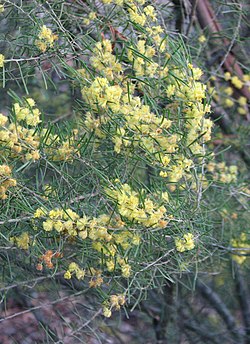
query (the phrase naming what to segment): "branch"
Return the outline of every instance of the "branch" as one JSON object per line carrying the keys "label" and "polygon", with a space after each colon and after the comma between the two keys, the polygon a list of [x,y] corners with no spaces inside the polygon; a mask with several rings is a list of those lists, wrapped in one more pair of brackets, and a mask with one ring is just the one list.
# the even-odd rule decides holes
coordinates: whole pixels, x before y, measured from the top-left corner
{"label": "branch", "polygon": [[159,319],[155,317],[153,320],[154,329],[156,334],[157,344],[167,344],[167,340],[166,333],[167,327],[170,320],[171,311],[171,307],[173,303],[173,299],[174,285],[173,283],[168,283],[164,288],[164,302],[162,306],[161,313],[161,317],[160,315]]}
{"label": "branch", "polygon": [[39,324],[41,324],[47,332],[49,338],[53,340],[53,342],[58,341],[59,341],[56,331],[53,330],[50,326],[48,321],[44,316],[41,311],[41,309],[35,308],[30,300],[30,296],[24,294],[22,290],[18,287],[16,289],[19,299],[21,301],[24,307],[27,308],[28,312],[31,311]]}
{"label": "branch", "polygon": [[235,284],[238,298],[241,309],[242,316],[245,327],[245,344],[249,344],[250,342],[250,297],[245,280],[243,274],[239,265],[235,263]]}
{"label": "branch", "polygon": [[[207,0],[198,0],[196,7],[196,12],[199,23],[202,29],[208,28],[213,35],[214,33],[216,37],[218,37],[218,33],[222,32],[222,28],[217,20],[214,12],[209,1]],[[231,42],[227,39],[223,38],[218,38],[214,41],[216,41],[217,46],[224,46],[229,47],[220,64],[219,68],[223,66],[225,69],[231,73],[235,73],[242,79],[244,74],[236,58],[231,51],[235,40],[234,38]],[[241,94],[250,100],[250,93],[247,86],[243,86],[240,90]],[[197,0],[192,0],[194,6]],[[236,35],[239,29],[239,24],[236,30]]]}
{"label": "branch", "polygon": [[229,310],[216,292],[214,291],[208,286],[198,280],[197,279],[196,285],[199,292],[201,293],[202,297],[210,303],[221,317],[225,323],[228,329],[231,333],[238,341],[237,343],[241,343],[242,335],[241,331],[239,329],[236,324],[235,319],[232,315]]}

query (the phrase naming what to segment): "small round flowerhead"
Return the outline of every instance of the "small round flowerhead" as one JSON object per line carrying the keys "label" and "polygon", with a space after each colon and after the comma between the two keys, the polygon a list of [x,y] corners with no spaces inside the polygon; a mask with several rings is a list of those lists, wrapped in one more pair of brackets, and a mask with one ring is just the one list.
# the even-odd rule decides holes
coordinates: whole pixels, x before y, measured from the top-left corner
{"label": "small round flowerhead", "polygon": [[203,35],[201,35],[198,39],[198,40],[200,43],[204,43],[206,41],[206,37]]}
{"label": "small round flowerhead", "polygon": [[64,278],[67,279],[71,279],[71,272],[70,271],[66,271],[64,274]]}
{"label": "small round flowerhead", "polygon": [[103,309],[103,313],[104,317],[110,318],[112,314],[111,310],[107,307],[104,307]]}
{"label": "small round flowerhead", "polygon": [[4,65],[5,60],[5,56],[2,54],[0,54],[0,67],[3,67]]}
{"label": "small round flowerhead", "polygon": [[38,271],[42,271],[43,269],[43,265],[40,263],[39,262],[36,266],[36,268]]}

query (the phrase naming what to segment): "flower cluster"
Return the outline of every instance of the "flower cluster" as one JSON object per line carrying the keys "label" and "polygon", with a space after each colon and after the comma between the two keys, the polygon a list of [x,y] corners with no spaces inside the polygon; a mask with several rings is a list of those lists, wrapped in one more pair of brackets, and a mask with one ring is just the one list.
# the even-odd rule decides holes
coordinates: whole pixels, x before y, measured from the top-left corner
{"label": "flower cluster", "polygon": [[[189,73],[187,78],[184,74],[186,72],[177,70],[175,74],[178,78],[171,78],[171,82],[166,89],[167,96],[174,101],[182,102],[183,106],[183,111],[186,119],[185,123],[186,139],[186,145],[189,147],[193,154],[199,154],[203,155],[205,153],[204,148],[201,143],[204,142],[209,141],[211,137],[212,121],[209,119],[204,118],[206,113],[210,112],[210,105],[203,105],[203,101],[206,97],[206,86],[199,81],[198,81],[201,77],[202,73],[199,68],[195,68],[192,64],[188,64]],[[181,83],[177,80],[186,80],[186,82]],[[197,140],[200,135],[202,137],[202,141]]]}
{"label": "flower cluster", "polygon": [[248,107],[248,99],[243,95],[238,96],[239,92],[238,91],[234,92],[234,88],[237,90],[243,89],[241,88],[246,87],[250,90],[250,75],[246,74],[243,75],[242,80],[237,76],[232,76],[228,71],[224,75],[223,82],[227,82],[231,81],[231,85],[226,85],[221,86],[219,82],[220,80],[215,77],[211,77],[211,82],[208,82],[208,90],[211,95],[217,103],[221,103],[224,107],[229,109],[232,108],[236,109],[239,114],[244,116],[249,114]]}
{"label": "flower cluster", "polygon": [[41,122],[42,123],[40,110],[35,106],[35,101],[31,98],[27,98],[22,102],[13,104],[13,116],[7,117],[0,113],[0,150],[3,150],[2,155],[11,158],[20,158],[24,161],[35,161],[40,159],[41,155],[41,149],[40,145],[43,141],[43,153],[52,161],[73,161],[78,151],[77,143],[78,137],[78,132],[75,128],[71,134],[64,139],[53,133],[48,129],[38,127]]}
{"label": "flower cluster", "polygon": [[[153,78],[156,73],[156,72],[160,70],[160,67],[158,63],[154,62],[152,58],[156,56],[156,52],[155,48],[151,45],[146,44],[146,40],[140,39],[138,41],[136,46],[130,46],[128,50],[128,57],[129,61],[133,64],[135,75],[139,77],[145,76]],[[168,72],[168,68],[166,68],[161,71],[163,76],[163,72],[165,72],[165,76],[166,76]]]}
{"label": "flower cluster", "polygon": [[179,252],[183,252],[185,251],[192,250],[195,246],[194,237],[192,233],[185,233],[182,238],[176,238],[175,241],[176,250]]}
{"label": "flower cluster", "polygon": [[0,54],[0,67],[1,69],[4,65],[5,60],[5,56],[2,54]]}
{"label": "flower cluster", "polygon": [[15,102],[14,107],[14,111],[16,118],[17,122],[21,123],[23,122],[27,124],[28,126],[35,127],[41,122],[40,116],[40,112],[38,108],[35,108],[35,102],[32,98],[28,98],[27,97],[25,106],[20,106],[20,104]]}
{"label": "flower cluster", "polygon": [[88,16],[89,17],[84,18],[83,21],[84,25],[89,25],[91,21],[94,21],[92,20],[96,19],[96,13],[94,12],[90,12]]}
{"label": "flower cluster", "polygon": [[[153,264],[145,265],[161,254],[161,239],[169,236],[168,224],[175,210],[181,208],[184,186],[198,179],[201,168],[195,164],[201,161],[205,154],[204,143],[211,139],[212,122],[204,116],[211,110],[206,101],[206,86],[201,82],[202,72],[186,60],[181,65],[178,54],[159,24],[156,8],[144,0],[101,0],[106,4],[115,4],[113,14],[106,26],[102,28],[101,41],[93,44],[80,62],[87,68],[74,72],[80,82],[82,97],[82,109],[86,110],[83,130],[78,123],[67,137],[63,129],[58,133],[56,127],[48,123],[43,125],[40,112],[31,98],[13,105],[13,116],[0,115],[0,144],[4,157],[27,162],[41,159],[37,165],[43,167],[42,181],[46,181],[52,176],[46,167],[51,162],[61,161],[59,172],[62,177],[57,192],[49,185],[45,185],[42,198],[34,191],[42,206],[36,209],[30,222],[35,232],[34,239],[26,232],[11,239],[18,248],[28,249],[32,243],[38,259],[37,271],[63,267],[65,279],[87,280],[90,288],[105,286],[104,292],[121,277],[128,279],[133,274],[143,273]],[[91,199],[90,204],[74,203],[65,197],[64,182],[75,192],[89,189],[95,179],[104,191],[97,203],[96,198]],[[44,24],[39,32],[35,44],[42,53],[54,46],[57,36]],[[179,234],[176,230],[175,241],[167,243],[179,252],[192,250],[195,246],[194,234]],[[125,303],[125,294],[112,294],[103,305],[103,314],[109,318],[114,310],[119,310]],[[6,190],[16,183],[11,177],[11,170],[4,175],[0,167],[0,198],[6,198]],[[107,154],[114,164],[113,174],[100,178],[99,158],[105,160]],[[127,26],[122,35],[113,25],[112,21],[118,11],[123,11]],[[136,166],[135,161],[140,163],[149,176],[146,182],[143,176],[130,175],[130,166]],[[80,162],[86,162],[87,168],[78,181],[86,181],[87,187],[81,185],[74,190],[75,174],[81,173]],[[84,21],[85,26],[96,19],[96,25],[101,17],[92,11]],[[158,252],[150,252],[144,257],[150,237],[153,249],[160,247]],[[79,163],[71,167],[64,162],[70,162],[79,157]],[[233,168],[223,169],[224,174],[236,174]],[[210,173],[216,172],[218,168],[211,165],[207,168]],[[171,194],[168,201],[168,190],[177,192],[178,198]],[[87,144],[83,154],[82,143],[86,137]],[[72,210],[64,204],[77,204]],[[175,252],[170,260],[179,258],[179,254]],[[4,62],[4,55],[0,56],[0,67]],[[38,172],[37,189],[41,186]],[[65,166],[68,178],[63,178]],[[128,33],[132,32],[132,39],[127,38]],[[126,162],[128,167],[126,171],[122,170]],[[92,160],[88,166],[89,152]],[[119,175],[124,183],[118,179],[112,182]],[[159,245],[154,246],[154,237]],[[54,262],[63,255],[63,260]],[[87,179],[91,173],[91,182]],[[131,286],[135,279],[131,278]],[[71,180],[71,170],[74,174]]]}
{"label": "flower cluster", "polygon": [[119,111],[120,105],[120,101],[122,90],[118,85],[111,86],[106,78],[97,77],[91,85],[90,87],[84,87],[82,90],[82,94],[85,99],[91,104],[95,110],[102,109],[109,108],[114,111]]}
{"label": "flower cluster", "polygon": [[157,23],[158,21],[157,15],[155,7],[151,5],[146,5],[146,0],[136,0],[138,1],[130,0],[101,0],[105,4],[115,4],[121,7],[124,3],[128,6],[122,6],[125,11],[126,15],[128,15],[128,19],[135,25],[138,25],[146,29],[141,31],[141,37],[145,38],[150,37],[154,42],[157,47],[162,51],[164,50],[165,46],[165,42],[161,35],[164,31],[162,27]]}
{"label": "flower cluster", "polygon": [[[44,208],[39,208],[35,211],[33,221],[34,229],[37,229],[39,224],[39,219],[43,219],[42,225],[44,232],[49,232],[54,231],[65,238],[64,239],[77,237],[81,240],[85,241],[92,242],[92,248],[102,256],[105,262],[108,271],[111,272],[115,270],[120,269],[122,276],[127,278],[130,276],[131,270],[128,260],[122,257],[120,247],[124,250],[130,249],[132,247],[140,244],[140,238],[138,234],[124,229],[125,223],[121,220],[119,216],[112,218],[108,215],[103,214],[96,218],[90,218],[85,215],[81,217],[71,209],[55,209],[48,211]],[[79,273],[75,265],[70,265],[65,275],[66,278],[71,278],[73,272],[78,279]],[[74,266],[75,270],[71,270],[72,266]],[[94,283],[95,279],[90,283]]]}
{"label": "flower cluster", "polygon": [[52,261],[52,259],[55,259],[62,258],[62,253],[55,251],[57,252],[53,252],[52,250],[48,250],[40,257],[39,258],[39,262],[36,267],[37,270],[42,271],[44,264],[48,269],[52,269],[54,268],[54,264]]}
{"label": "flower cluster", "polygon": [[232,256],[233,260],[237,262],[239,264],[243,264],[247,258],[248,253],[249,255],[250,250],[250,246],[249,241],[247,237],[247,234],[243,232],[243,233],[240,234],[239,238],[232,239],[231,242],[232,247],[235,249],[237,248],[237,250],[234,250],[235,254],[232,254]]}
{"label": "flower cluster", "polygon": [[79,280],[85,279],[84,278],[85,274],[85,270],[80,268],[79,265],[74,262],[70,263],[67,270],[64,275],[64,278],[67,279],[71,279],[73,274],[75,274],[76,278]]}
{"label": "flower cluster", "polygon": [[[94,130],[97,140],[111,137],[114,145],[114,151],[118,154],[124,154],[128,152],[140,151],[152,165],[157,166],[160,170],[159,175],[164,178],[168,178],[170,182],[176,183],[184,177],[190,178],[190,170],[193,166],[193,161],[187,153],[180,152],[180,147],[186,148],[194,154],[200,155],[205,153],[203,143],[211,139],[212,120],[204,118],[205,114],[210,111],[209,105],[203,105],[206,87],[199,80],[202,74],[201,70],[190,64],[184,69],[177,68],[174,64],[170,66],[176,70],[174,75],[168,73],[169,67],[159,64],[156,45],[144,39],[139,39],[136,46],[126,45],[125,50],[132,69],[136,77],[145,78],[151,78],[151,82],[157,83],[156,89],[157,95],[151,94],[151,98],[158,96],[168,98],[169,105],[164,109],[157,108],[156,103],[154,111],[141,97],[135,95],[138,89],[146,87],[140,80],[136,83],[129,82],[126,72],[129,65],[119,62],[119,55],[115,55],[110,41],[105,39],[101,42],[97,42],[93,50],[93,54],[90,58],[90,62],[93,68],[100,73],[94,80],[87,70],[82,78],[82,95],[91,110],[86,114],[85,125],[90,132]],[[177,123],[184,129],[185,135],[181,135],[174,130]],[[182,114],[177,116],[175,110],[182,103]],[[167,110],[169,114],[167,118],[166,114]]]}
{"label": "flower cluster", "polygon": [[222,183],[232,183],[237,181],[238,168],[234,165],[228,166],[227,167],[225,162],[216,163],[214,162],[209,162],[206,166],[206,168],[208,172],[212,173],[212,175],[213,179]]}
{"label": "flower cluster", "polygon": [[116,186],[116,188],[112,190],[107,190],[107,194],[115,200],[118,204],[118,210],[120,215],[128,220],[142,225],[148,227],[157,227],[162,228],[166,227],[168,222],[166,218],[166,208],[162,205],[161,207],[158,203],[154,203],[149,197],[144,197],[143,203],[140,200],[142,197],[127,184],[121,184]]}
{"label": "flower cluster", "polygon": [[35,43],[36,43],[36,45],[39,49],[40,51],[44,52],[49,48],[53,47],[54,43],[58,38],[58,36],[54,34],[53,33],[51,29],[44,25],[43,25],[38,35],[38,38]]}
{"label": "flower cluster", "polygon": [[43,222],[43,227],[44,231],[49,232],[53,231],[51,230],[55,230],[59,233],[62,232],[66,232],[67,234],[71,236],[75,236],[77,235],[77,231],[76,222],[80,217],[79,215],[74,212],[70,209],[66,209],[65,211],[61,209],[54,209],[47,213],[45,209],[41,208],[38,208],[34,214],[34,218],[38,218],[44,216],[48,216],[47,220]]}
{"label": "flower cluster", "polygon": [[200,35],[198,38],[198,40],[201,44],[205,43],[207,39],[205,35]]}
{"label": "flower cluster", "polygon": [[123,306],[125,303],[126,302],[125,295],[121,294],[117,294],[119,295],[110,295],[109,299],[104,302],[103,305],[103,315],[108,318],[111,317],[112,313],[112,310],[120,310],[121,306]]}
{"label": "flower cluster", "polygon": [[8,189],[11,187],[15,187],[17,183],[16,180],[16,179],[11,178],[12,171],[10,167],[8,165],[4,164],[5,165],[0,165],[0,200],[3,200],[7,198]]}
{"label": "flower cluster", "polygon": [[82,280],[86,277],[85,276],[89,278],[89,287],[91,288],[95,288],[100,287],[103,283],[102,271],[99,269],[95,269],[94,267],[90,267],[86,269],[84,269],[80,268],[78,264],[74,262],[73,262],[71,263],[70,263],[67,270],[64,274],[64,278],[67,279],[71,279],[74,275],[78,280]]}
{"label": "flower cluster", "polygon": [[61,138],[56,134],[52,134],[46,135],[46,131],[44,131],[44,136],[46,136],[46,139],[44,151],[46,155],[50,161],[62,161],[73,162],[76,157],[79,157],[79,153],[77,144],[78,140],[78,129],[73,129],[71,135],[65,137],[65,139]]}
{"label": "flower cluster", "polygon": [[10,242],[11,242],[17,246],[17,247],[25,250],[29,249],[29,247],[31,242],[29,234],[26,232],[24,232],[19,236],[10,237]]}
{"label": "flower cluster", "polygon": [[121,6],[124,4],[124,0],[102,0],[103,4],[112,4],[110,3]]}
{"label": "flower cluster", "polygon": [[244,83],[237,75],[232,76],[230,73],[231,72],[226,72],[224,75],[225,80],[228,81],[230,80],[232,84],[235,88],[240,89],[243,87]]}
{"label": "flower cluster", "polygon": [[15,117],[16,122],[10,122],[7,117],[0,114],[0,149],[3,150],[3,155],[6,156],[17,157],[17,156],[22,158],[22,160],[38,160],[40,157],[39,147],[40,143],[40,136],[37,132],[36,127],[41,122],[40,115],[40,111],[35,107],[35,103],[33,99],[29,98],[21,105],[18,103],[14,103],[13,110]]}

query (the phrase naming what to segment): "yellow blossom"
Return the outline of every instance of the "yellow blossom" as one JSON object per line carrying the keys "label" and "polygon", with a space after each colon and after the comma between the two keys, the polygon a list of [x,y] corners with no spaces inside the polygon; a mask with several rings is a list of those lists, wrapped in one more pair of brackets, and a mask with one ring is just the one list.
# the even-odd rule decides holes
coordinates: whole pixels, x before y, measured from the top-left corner
{"label": "yellow blossom", "polygon": [[90,24],[90,19],[88,18],[84,18],[83,20],[83,24],[87,26],[88,25]]}
{"label": "yellow blossom", "polygon": [[86,272],[82,269],[78,269],[77,271],[76,269],[76,277],[79,281],[80,280],[84,279],[85,273]]}
{"label": "yellow blossom", "polygon": [[[112,314],[111,310],[109,308],[105,307],[103,307],[103,315],[108,318],[110,318]],[[101,0],[103,1],[105,0]]]}
{"label": "yellow blossom", "polygon": [[233,94],[233,90],[232,87],[228,87],[224,89],[224,91],[227,95],[231,96]]}
{"label": "yellow blossom", "polygon": [[30,107],[34,107],[35,106],[35,102],[34,99],[30,98],[27,98],[26,101]]}
{"label": "yellow blossom", "polygon": [[192,250],[195,246],[194,240],[193,238],[193,234],[191,233],[186,233],[188,234],[184,234],[182,238],[176,238],[175,241],[176,250],[180,252],[183,252],[188,250]]}
{"label": "yellow blossom", "polygon": [[138,12],[138,9],[136,5],[135,4],[131,4],[128,10],[130,17],[131,21],[132,21],[142,26],[144,26],[145,22],[146,22],[146,18],[145,14],[141,13]]}
{"label": "yellow blossom", "polygon": [[238,89],[241,89],[243,86],[243,82],[237,77],[239,76],[233,76],[231,79],[232,84]]}
{"label": "yellow blossom", "polygon": [[43,229],[46,231],[52,231],[53,229],[53,221],[48,219],[48,221],[47,219],[44,223],[43,221]]}
{"label": "yellow blossom", "polygon": [[238,102],[241,106],[245,106],[247,103],[247,98],[243,96],[240,96],[238,100]]}
{"label": "yellow blossom", "polygon": [[15,241],[17,246],[18,247],[22,249],[26,249],[26,251],[29,247],[30,242],[30,238],[27,232],[22,233],[19,237],[15,237]]}
{"label": "yellow blossom", "polygon": [[74,262],[72,262],[72,264],[71,262],[68,268],[68,269],[70,272],[74,272],[79,269],[79,266]]}
{"label": "yellow blossom", "polygon": [[227,81],[231,79],[231,74],[229,72],[225,72],[224,75],[224,79]]}
{"label": "yellow blossom", "polygon": [[107,260],[106,262],[107,270],[110,272],[114,271],[115,267],[115,265],[114,261],[110,260]]}
{"label": "yellow blossom", "polygon": [[225,106],[228,107],[228,108],[233,106],[234,104],[233,100],[232,100],[228,98],[225,100]]}
{"label": "yellow blossom", "polygon": [[147,17],[151,17],[149,18],[153,21],[156,21],[157,17],[156,19],[156,15],[154,7],[150,5],[149,5],[147,6],[146,6],[143,10]]}
{"label": "yellow blossom", "polygon": [[40,218],[46,215],[47,213],[46,209],[45,209],[42,207],[37,209],[36,210],[34,214],[34,218]]}
{"label": "yellow blossom", "polygon": [[3,67],[4,65],[5,60],[5,56],[2,54],[0,54],[0,67]]}
{"label": "yellow blossom", "polygon": [[124,264],[124,266],[123,264],[121,268],[122,272],[122,276],[126,278],[128,278],[131,274],[131,266],[128,264]]}
{"label": "yellow blossom", "polygon": [[70,271],[66,271],[64,274],[64,278],[67,279],[71,279],[72,276]]}
{"label": "yellow blossom", "polygon": [[81,230],[80,232],[79,230],[78,236],[83,240],[87,238],[88,234],[87,230]]}
{"label": "yellow blossom", "polygon": [[56,231],[60,233],[61,232],[64,230],[64,225],[62,221],[58,220],[59,221],[55,221],[53,225]]}
{"label": "yellow blossom", "polygon": [[246,82],[250,81],[250,75],[244,74],[243,76],[243,80]]}
{"label": "yellow blossom", "polygon": [[38,40],[36,40],[36,44],[39,49],[43,52],[45,52],[48,48],[53,46],[54,42],[58,39],[58,36],[54,34],[53,34],[52,30],[45,25],[43,25],[40,30],[39,34],[38,35]]}
{"label": "yellow blossom", "polygon": [[200,43],[204,43],[206,40],[206,39],[205,35],[200,35],[202,36],[199,36],[198,40]]}
{"label": "yellow blossom", "polygon": [[244,107],[239,107],[237,110],[240,115],[246,115],[247,113],[247,109]]}
{"label": "yellow blossom", "polygon": [[[247,236],[246,233],[243,232],[239,237],[231,240],[231,244],[234,249],[235,254],[232,254],[232,256],[233,260],[237,262],[238,264],[242,264],[245,262],[250,251],[250,246],[247,240]],[[236,249],[237,247],[237,251]]]}
{"label": "yellow blossom", "polygon": [[89,17],[90,20],[94,20],[96,17],[96,13],[94,12],[90,12]]}
{"label": "yellow blossom", "polygon": [[7,122],[8,120],[7,116],[4,116],[4,115],[0,113],[0,126],[4,126]]}

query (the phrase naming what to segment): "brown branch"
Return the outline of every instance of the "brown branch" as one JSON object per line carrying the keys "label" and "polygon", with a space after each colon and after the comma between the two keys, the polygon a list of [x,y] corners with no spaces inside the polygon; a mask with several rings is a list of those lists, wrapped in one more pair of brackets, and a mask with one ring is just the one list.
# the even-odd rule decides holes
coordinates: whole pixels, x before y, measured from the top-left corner
{"label": "brown branch", "polygon": [[195,18],[195,14],[198,2],[198,0],[194,0],[193,3],[190,16],[190,20],[188,25],[186,33],[186,37],[188,37],[189,34]]}
{"label": "brown branch", "polygon": [[237,327],[235,319],[232,315],[229,310],[221,299],[218,294],[207,285],[197,280],[196,285],[197,289],[205,300],[207,300],[214,308],[221,317],[225,323],[227,327],[230,332],[238,342],[236,343],[242,343],[242,334],[239,328]]}
{"label": "brown branch", "polygon": [[189,320],[191,321],[184,321],[183,326],[187,329],[197,334],[201,339],[206,341],[206,343],[208,339],[210,343],[218,344],[221,343],[212,335],[210,335],[208,331],[203,330],[199,323],[197,323],[193,320]]}
{"label": "brown branch", "polygon": [[244,277],[240,267],[238,264],[235,264],[235,284],[238,298],[241,309],[242,316],[245,327],[245,344],[249,344],[250,342],[250,297]]}
{"label": "brown branch", "polygon": [[[209,29],[210,32],[218,37],[218,33],[222,32],[222,27],[216,19],[216,17],[212,7],[208,0],[198,0],[197,4],[196,9],[197,18],[202,29]],[[228,39],[221,37],[222,38],[217,38],[213,41],[218,46],[228,46],[229,48],[226,54],[222,59],[221,66],[225,68],[228,72],[232,73],[236,73],[241,80],[244,74],[235,56],[231,51],[234,41],[230,42]],[[241,94],[250,100],[250,93],[247,86],[243,86],[240,90]],[[192,0],[194,6],[197,0]]]}
{"label": "brown branch", "polygon": [[205,343],[209,342],[210,343],[217,344],[221,343],[222,338],[221,337],[219,341],[217,338],[217,334],[212,332],[208,330],[208,328],[204,323],[203,318],[200,317],[200,314],[196,315],[196,311],[193,308],[189,302],[187,302],[186,298],[181,292],[179,296],[178,313],[179,317],[178,322],[179,328],[184,332],[190,331],[197,335],[200,339],[205,341]]}

